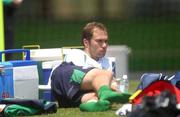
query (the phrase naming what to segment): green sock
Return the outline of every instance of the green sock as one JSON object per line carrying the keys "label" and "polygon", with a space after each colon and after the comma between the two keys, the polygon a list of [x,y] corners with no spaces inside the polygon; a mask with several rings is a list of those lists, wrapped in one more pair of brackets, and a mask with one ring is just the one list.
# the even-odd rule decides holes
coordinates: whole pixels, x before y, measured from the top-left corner
{"label": "green sock", "polygon": [[105,100],[100,100],[96,102],[88,102],[80,104],[80,106],[79,107],[81,111],[93,112],[104,111],[105,111],[110,109],[110,102]]}
{"label": "green sock", "polygon": [[107,100],[111,102],[112,104],[112,102],[123,103],[127,103],[129,100],[129,98],[131,95],[127,93],[120,93],[113,91],[107,86],[102,86],[98,91],[98,96],[100,99],[101,100]]}

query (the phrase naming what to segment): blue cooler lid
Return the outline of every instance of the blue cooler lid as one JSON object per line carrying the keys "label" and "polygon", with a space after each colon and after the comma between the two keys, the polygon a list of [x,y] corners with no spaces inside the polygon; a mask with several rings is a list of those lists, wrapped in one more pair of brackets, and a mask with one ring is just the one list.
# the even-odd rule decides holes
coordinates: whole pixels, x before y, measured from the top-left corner
{"label": "blue cooler lid", "polygon": [[11,61],[8,62],[11,62],[13,65],[13,67],[28,66],[33,65],[37,65],[37,61],[27,60],[15,60]]}
{"label": "blue cooler lid", "polygon": [[12,67],[13,66],[11,62],[0,62],[0,68],[8,67]]}

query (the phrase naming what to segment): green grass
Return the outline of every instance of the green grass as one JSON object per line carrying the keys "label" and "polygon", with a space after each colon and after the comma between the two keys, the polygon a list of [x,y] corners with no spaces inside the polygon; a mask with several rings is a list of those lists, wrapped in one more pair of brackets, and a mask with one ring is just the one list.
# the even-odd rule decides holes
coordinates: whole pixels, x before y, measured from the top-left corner
{"label": "green grass", "polygon": [[[78,109],[80,108],[58,108],[57,112],[52,114],[44,115],[46,114],[35,116],[32,117],[117,117],[117,115],[115,115],[115,111],[120,107],[122,106],[118,104],[113,104],[112,107],[112,109],[104,112],[82,112]],[[139,81],[135,80],[130,80],[130,84],[128,85],[130,85],[129,89],[130,93],[133,93],[134,92],[136,88],[139,83]]]}
{"label": "green grass", "polygon": [[114,112],[116,112],[112,110],[105,112],[82,112],[77,108],[68,108],[66,109],[58,109],[57,113],[47,115],[33,116],[34,117],[117,117]]}

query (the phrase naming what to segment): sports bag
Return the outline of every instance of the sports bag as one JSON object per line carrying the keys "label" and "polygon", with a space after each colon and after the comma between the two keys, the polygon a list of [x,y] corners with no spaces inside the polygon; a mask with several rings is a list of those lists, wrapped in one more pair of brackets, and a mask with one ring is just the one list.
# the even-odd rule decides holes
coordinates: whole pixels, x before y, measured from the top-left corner
{"label": "sports bag", "polygon": [[0,107],[3,107],[0,110],[1,110],[0,115],[4,117],[8,117],[23,116],[35,115],[39,114],[56,113],[57,109],[57,106],[55,102],[51,102],[43,100],[29,99],[17,99],[11,98],[8,98],[0,100]]}
{"label": "sports bag", "polygon": [[173,75],[169,77],[168,75],[165,75],[161,73],[147,73],[143,74],[140,80],[140,83],[137,88],[137,91],[129,98],[131,103],[136,104],[140,104],[144,96],[153,96],[158,95],[163,91],[167,90],[171,92],[170,93],[174,94],[177,98],[177,103],[180,103],[180,72],[178,72]]}

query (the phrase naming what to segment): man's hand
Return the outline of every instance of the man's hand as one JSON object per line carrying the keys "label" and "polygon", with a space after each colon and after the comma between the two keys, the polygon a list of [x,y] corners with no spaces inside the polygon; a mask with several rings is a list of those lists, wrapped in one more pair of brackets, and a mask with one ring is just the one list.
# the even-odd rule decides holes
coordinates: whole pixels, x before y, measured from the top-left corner
{"label": "man's hand", "polygon": [[23,1],[24,0],[13,0],[13,5],[18,6],[16,7],[20,6]]}
{"label": "man's hand", "polygon": [[118,91],[118,85],[117,81],[113,79],[111,83],[111,89],[115,91]]}

